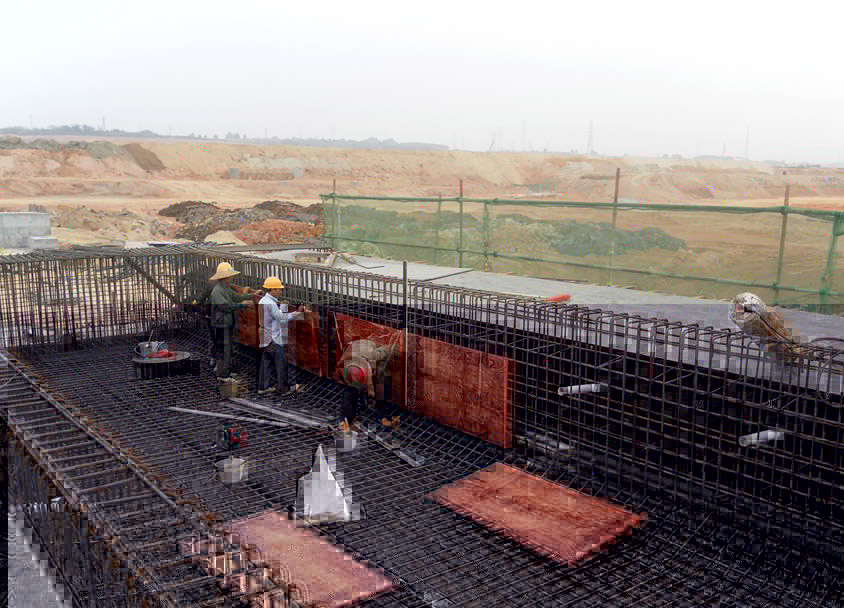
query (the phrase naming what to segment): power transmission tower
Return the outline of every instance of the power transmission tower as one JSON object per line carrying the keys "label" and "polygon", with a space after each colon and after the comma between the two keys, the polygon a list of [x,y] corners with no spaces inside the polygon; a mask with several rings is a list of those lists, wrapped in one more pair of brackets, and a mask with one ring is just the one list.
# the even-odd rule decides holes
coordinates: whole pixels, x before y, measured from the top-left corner
{"label": "power transmission tower", "polygon": [[526,121],[522,120],[522,137],[521,146],[522,152],[526,152]]}
{"label": "power transmission tower", "polygon": [[593,121],[590,120],[589,124],[589,128],[588,141],[586,153],[591,155],[594,151],[593,140],[594,132],[594,128]]}

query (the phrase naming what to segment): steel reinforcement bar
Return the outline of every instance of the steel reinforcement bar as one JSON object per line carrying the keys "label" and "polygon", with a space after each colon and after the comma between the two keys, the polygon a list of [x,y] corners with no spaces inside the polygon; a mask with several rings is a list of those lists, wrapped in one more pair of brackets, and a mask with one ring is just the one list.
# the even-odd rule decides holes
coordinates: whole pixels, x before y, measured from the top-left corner
{"label": "steel reinforcement bar", "polygon": [[[182,498],[183,490],[173,486],[136,457],[130,448],[122,449],[120,439],[97,427],[97,422],[41,388],[40,383],[7,354],[0,355],[0,408],[9,428],[10,511],[32,530],[75,608],[122,607],[210,608],[236,605],[257,598],[266,606],[296,606],[295,594],[268,565],[250,562],[243,547],[236,546],[217,526],[219,516],[198,509],[195,500]],[[208,575],[198,564],[210,557],[222,564],[217,575]],[[203,552],[187,553],[179,542],[203,542]]]}
{"label": "steel reinforcement bar", "polygon": [[[110,252],[88,259],[55,257],[24,261],[30,282],[45,272],[37,264],[56,265],[50,272],[89,270],[90,262],[103,267],[86,280],[97,284],[116,267],[127,268],[121,257],[129,255],[170,292],[189,301],[207,287],[207,279],[219,261],[232,261],[246,284],[258,287],[266,276],[280,276],[291,302],[309,304],[319,314],[319,341],[333,354],[336,312],[512,359],[518,365],[512,379],[514,436],[523,449],[534,451],[561,444],[579,446],[596,454],[594,465],[625,479],[663,485],[673,495],[694,495],[712,504],[727,499],[769,526],[777,525],[766,509],[785,507],[794,521],[803,520],[840,528],[844,522],[842,502],[833,489],[839,487],[844,403],[841,382],[842,349],[818,345],[805,347],[805,358],[786,364],[774,362],[741,332],[681,324],[532,299],[281,262],[197,247],[185,247],[136,253]],[[137,329],[184,322],[190,317],[141,275],[134,274],[135,293],[158,298],[156,307],[135,307],[131,299],[97,315],[95,311],[112,298],[111,292],[93,292],[94,301],[79,304],[84,319],[115,330],[97,341],[137,335]],[[70,329],[79,332],[80,324],[63,324],[62,299],[23,304],[23,316],[7,292],[0,299],[5,324],[32,317],[61,319],[51,341],[41,332],[38,341],[14,331],[11,342],[17,348],[67,348],[58,337]],[[111,322],[116,317],[138,321],[121,324]],[[6,272],[13,273],[20,262],[11,261]],[[38,291],[38,285],[26,285],[30,293]]]}

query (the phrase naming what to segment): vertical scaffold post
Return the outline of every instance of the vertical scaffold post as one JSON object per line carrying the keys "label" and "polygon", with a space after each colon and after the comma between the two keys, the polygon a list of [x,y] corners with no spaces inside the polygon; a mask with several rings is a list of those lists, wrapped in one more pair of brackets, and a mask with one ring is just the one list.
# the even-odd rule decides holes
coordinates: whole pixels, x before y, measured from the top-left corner
{"label": "vertical scaffold post", "polygon": [[459,182],[459,195],[458,199],[459,205],[459,238],[458,261],[458,267],[463,268],[463,249],[464,229],[463,186],[463,182],[462,178]]}
{"label": "vertical scaffold post", "polygon": [[332,249],[337,252],[337,237],[339,233],[339,211],[338,202],[336,196],[336,178],[333,179],[332,192],[332,196],[334,216],[334,224],[332,232]]}
{"label": "vertical scaffold post", "polygon": [[784,256],[784,249],[786,240],[788,217],[788,213],[790,193],[790,184],[786,184],[784,199],[784,203],[782,209],[781,232],[780,236],[778,258],[774,286],[774,293],[773,304],[777,306],[779,297],[783,266]]}
{"label": "vertical scaffold post", "polygon": [[406,260],[403,263],[403,307],[402,318],[403,340],[404,355],[403,359],[404,369],[404,387],[403,398],[405,406],[409,405],[408,400],[408,373],[409,363],[408,359],[410,350],[408,342],[409,309],[408,306],[408,264]]}
{"label": "vertical scaffold post", "polygon": [[439,249],[440,243],[441,216],[442,206],[442,194],[439,194],[439,199],[437,205],[437,209],[435,231],[435,247],[434,256],[435,264],[438,264],[440,259],[440,253]]}
{"label": "vertical scaffold post", "polygon": [[826,299],[830,289],[830,283],[834,274],[833,270],[838,238],[844,234],[844,212],[837,212],[833,222],[832,230],[828,255],[825,271],[822,277],[820,295],[820,302],[822,306],[826,304]]}
{"label": "vertical scaffold post", "polygon": [[611,285],[613,282],[613,272],[612,268],[615,251],[616,231],[617,227],[618,201],[620,182],[620,167],[617,167],[616,171],[613,202],[612,221],[612,231],[611,236],[608,267],[610,266],[607,283]]}
{"label": "vertical scaffold post", "polygon": [[490,268],[489,257],[490,229],[489,208],[488,201],[485,200],[483,206],[483,224],[484,236],[483,240],[484,256],[484,270],[488,272]]}

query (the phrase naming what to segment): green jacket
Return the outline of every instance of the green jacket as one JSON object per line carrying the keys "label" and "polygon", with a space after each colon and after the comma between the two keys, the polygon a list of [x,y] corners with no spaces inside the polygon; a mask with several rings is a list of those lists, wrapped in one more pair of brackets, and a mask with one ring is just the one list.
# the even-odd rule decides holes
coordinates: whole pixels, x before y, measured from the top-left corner
{"label": "green jacket", "polygon": [[237,293],[231,288],[220,282],[212,289],[210,294],[211,310],[212,310],[211,317],[212,326],[220,328],[233,328],[235,324],[234,312],[244,307],[242,303],[251,299],[251,295],[241,294]]}

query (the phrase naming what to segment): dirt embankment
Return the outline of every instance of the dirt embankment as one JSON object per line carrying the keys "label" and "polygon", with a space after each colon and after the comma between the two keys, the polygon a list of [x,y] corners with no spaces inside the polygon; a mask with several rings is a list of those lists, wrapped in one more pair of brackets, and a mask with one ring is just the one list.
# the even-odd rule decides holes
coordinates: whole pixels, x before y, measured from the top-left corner
{"label": "dirt embankment", "polygon": [[649,202],[706,203],[749,201],[781,202],[786,184],[791,184],[792,204],[812,205],[812,199],[823,199],[844,209],[844,170],[828,168],[793,168],[785,170],[763,163],[746,161],[584,156],[534,153],[376,150],[244,145],[210,142],[147,140],[136,142],[68,141],[0,137],[0,198],[21,198],[54,195],[87,195],[154,198],[174,200],[217,200],[224,204],[239,204],[277,198],[308,202],[331,190],[334,178],[339,193],[369,195],[456,196],[460,179],[467,197],[513,197],[592,201],[612,201],[616,168],[621,170],[620,195],[622,199]]}

